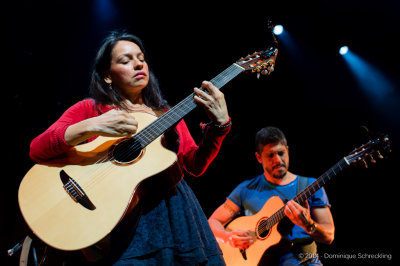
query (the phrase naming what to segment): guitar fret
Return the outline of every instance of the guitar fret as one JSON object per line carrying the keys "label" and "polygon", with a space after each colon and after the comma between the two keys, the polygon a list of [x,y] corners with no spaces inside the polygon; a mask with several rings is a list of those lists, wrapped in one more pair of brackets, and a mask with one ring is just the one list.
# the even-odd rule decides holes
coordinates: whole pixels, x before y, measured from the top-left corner
{"label": "guitar fret", "polygon": [[322,187],[333,177],[348,165],[345,160],[344,158],[326,172],[322,175],[315,181],[300,193],[296,196],[293,198],[296,202],[301,203],[302,203],[311,196]]}
{"label": "guitar fret", "polygon": [[308,189],[307,189],[301,194],[299,194],[299,199],[300,197],[299,201],[301,202],[304,202],[311,194],[310,190]]}
{"label": "guitar fret", "polygon": [[[140,139],[142,145],[146,146],[172,126],[178,122],[191,111],[197,106],[193,98],[195,94],[193,93],[187,97],[179,103],[173,107],[149,125],[144,129],[136,134],[137,139]],[[218,88],[222,87],[239,74],[244,71],[244,68],[234,63],[213,79],[210,81]]]}
{"label": "guitar fret", "polygon": [[[216,77],[210,81],[218,88],[220,88],[222,87],[227,83],[234,77],[241,73],[244,69],[238,65],[237,64],[233,64],[225,70]],[[232,78],[230,77],[233,76]]]}
{"label": "guitar fret", "polygon": [[[195,94],[192,93],[184,99],[146,127],[142,130],[137,133],[134,137],[131,146],[127,152],[126,156],[144,148],[171,127],[177,123],[192,110],[197,107],[197,105],[193,98]],[[231,66],[226,69],[212,80],[213,84],[219,89],[239,74],[245,69],[236,64],[232,64]]]}
{"label": "guitar fret", "polygon": [[[315,181],[292,199],[300,204],[301,204],[310,197],[330,180],[334,176],[347,166],[349,165],[344,158],[322,175]],[[258,229],[258,234],[261,234],[270,229],[276,224],[285,216],[284,211],[284,206],[276,212],[267,219],[263,221],[261,221]]]}

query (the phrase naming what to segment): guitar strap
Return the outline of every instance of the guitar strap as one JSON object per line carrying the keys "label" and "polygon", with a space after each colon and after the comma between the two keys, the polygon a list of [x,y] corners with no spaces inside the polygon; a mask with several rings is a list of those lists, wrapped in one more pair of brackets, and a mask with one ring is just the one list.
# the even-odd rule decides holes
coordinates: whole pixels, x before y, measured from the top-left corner
{"label": "guitar strap", "polygon": [[303,191],[308,185],[308,179],[307,177],[299,176],[298,175],[298,179],[297,188],[296,195],[297,195]]}
{"label": "guitar strap", "polygon": [[[291,251],[293,255],[286,258],[286,260],[280,262],[283,264],[288,260],[292,258],[299,258],[299,254],[303,255],[307,254],[307,256],[303,256],[299,263],[302,265],[309,265],[310,260],[317,255],[317,247],[315,241],[310,237],[301,238],[295,239],[289,243],[290,247],[285,248],[285,245],[282,249],[284,253]],[[298,175],[297,185],[296,190],[296,195],[302,192],[308,185],[309,178]],[[280,255],[281,250],[277,251],[269,248],[270,251],[266,250],[268,254],[275,253],[275,255],[268,255],[262,259],[263,262],[258,265],[264,265],[264,259],[266,264],[269,264],[271,258],[278,258],[274,256],[282,256]],[[281,192],[277,190],[274,191],[279,194],[286,203],[290,199]],[[315,256],[311,255],[315,253]],[[264,253],[263,257],[266,255]]]}
{"label": "guitar strap", "polygon": [[[296,176],[298,177],[298,181],[296,191],[296,195],[297,195],[301,192],[307,187],[308,183],[308,178],[306,177],[300,176]],[[276,193],[280,194],[280,195],[285,202],[285,203],[290,200],[289,199],[285,194],[278,190],[275,190]]]}
{"label": "guitar strap", "polygon": [[[314,257],[310,254],[315,254],[316,257],[317,255],[317,247],[315,241],[310,237],[305,237],[307,238],[296,239],[293,241],[292,252],[298,256],[297,254],[303,254],[301,255],[307,254],[307,256],[303,256],[303,258],[300,263],[300,264],[304,265],[308,265],[307,262],[311,262],[309,260]],[[298,176],[298,181],[296,195],[297,195],[303,191],[308,185],[308,177]]]}

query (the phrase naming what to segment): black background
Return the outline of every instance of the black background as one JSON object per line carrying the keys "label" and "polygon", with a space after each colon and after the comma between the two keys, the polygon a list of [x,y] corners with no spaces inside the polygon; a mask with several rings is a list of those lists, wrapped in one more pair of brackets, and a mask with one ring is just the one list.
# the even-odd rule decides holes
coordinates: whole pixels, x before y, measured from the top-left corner
{"label": "black background", "polygon": [[[2,7],[3,44],[2,65],[3,101],[2,124],[3,154],[0,232],[0,252],[4,259],[6,250],[25,237],[27,228],[19,211],[17,194],[20,181],[33,164],[28,155],[30,141],[48,127],[70,106],[87,95],[91,65],[101,40],[110,30],[124,28],[142,38],[149,56],[149,60],[168,102],[174,105],[191,93],[193,88],[200,85],[202,80],[210,80],[241,57],[266,48],[271,44],[271,35],[267,28],[267,20],[271,19],[274,24],[282,24],[290,35],[296,48],[292,50],[278,35],[279,51],[274,74],[257,80],[254,74],[242,74],[223,88],[233,126],[218,156],[204,175],[198,178],[185,175],[197,196],[207,217],[222,203],[233,188],[243,180],[253,177],[263,171],[254,156],[254,135],[262,127],[272,125],[281,128],[286,134],[290,149],[290,170],[296,174],[318,177],[356,147],[368,141],[368,136],[360,126],[364,125],[372,130],[389,134],[393,151],[388,157],[367,169],[356,167],[349,168],[326,186],[336,227],[335,240],[331,246],[320,245],[320,254],[326,265],[349,264],[379,264],[394,263],[396,256],[393,240],[397,238],[396,217],[398,210],[396,202],[397,182],[396,163],[399,163],[399,58],[399,3],[393,0],[370,1],[297,1],[187,2],[137,3],[133,1],[115,1],[107,8],[98,7],[108,1],[35,1],[27,0],[10,3]],[[366,96],[338,51],[342,45],[347,45],[358,55],[384,74],[396,90],[379,106]],[[196,109],[185,118],[193,136],[197,141],[201,138],[200,122],[209,122],[202,109]],[[393,259],[333,259],[334,254],[390,254]],[[18,258],[6,258],[5,262],[16,266]]]}

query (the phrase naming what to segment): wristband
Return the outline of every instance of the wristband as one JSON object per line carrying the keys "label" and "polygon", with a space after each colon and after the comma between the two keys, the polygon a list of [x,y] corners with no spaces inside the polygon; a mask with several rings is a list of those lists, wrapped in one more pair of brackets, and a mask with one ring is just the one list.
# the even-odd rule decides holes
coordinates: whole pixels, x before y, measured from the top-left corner
{"label": "wristband", "polygon": [[317,228],[317,224],[314,222],[306,228],[308,233],[311,234],[315,232]]}
{"label": "wristband", "polygon": [[228,127],[232,125],[232,122],[230,117],[229,116],[229,120],[225,123],[221,125],[218,125],[213,122],[210,123],[210,125],[216,128],[222,129]]}

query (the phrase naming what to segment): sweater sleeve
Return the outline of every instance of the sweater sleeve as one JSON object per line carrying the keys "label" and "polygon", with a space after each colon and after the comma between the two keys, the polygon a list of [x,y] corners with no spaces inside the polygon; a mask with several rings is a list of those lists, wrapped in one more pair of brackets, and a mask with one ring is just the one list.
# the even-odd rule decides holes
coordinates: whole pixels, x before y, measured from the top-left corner
{"label": "sweater sleeve", "polygon": [[49,160],[56,157],[60,155],[72,147],[66,142],[64,137],[66,129],[71,125],[93,116],[95,116],[95,109],[93,104],[93,100],[89,99],[78,102],[65,111],[61,117],[45,131],[34,139],[32,141],[30,145],[30,158],[37,162],[41,162]]}
{"label": "sweater sleeve", "polygon": [[186,124],[183,120],[177,124],[176,129],[178,133],[180,142],[179,149],[177,154],[179,162],[187,172],[194,176],[198,176],[202,175],[217,155],[224,139],[230,130],[230,126],[223,128],[219,128],[211,126],[207,126],[204,134],[202,139],[198,145],[195,142],[190,134]]}

